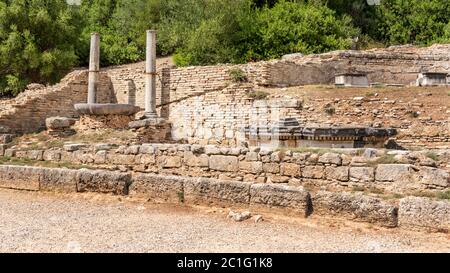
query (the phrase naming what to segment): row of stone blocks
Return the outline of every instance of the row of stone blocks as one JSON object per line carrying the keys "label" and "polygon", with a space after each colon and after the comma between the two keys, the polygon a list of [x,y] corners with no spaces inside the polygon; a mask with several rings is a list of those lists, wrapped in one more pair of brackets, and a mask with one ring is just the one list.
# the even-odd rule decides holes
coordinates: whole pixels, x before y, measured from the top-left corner
{"label": "row of stone blocks", "polygon": [[434,230],[448,230],[450,226],[450,203],[446,201],[434,201],[426,198],[408,197],[400,200],[399,205],[376,198],[359,194],[320,191],[315,193],[310,193],[301,187],[271,184],[252,184],[243,182],[227,181],[205,178],[198,178],[149,174],[136,174],[84,169],[78,170],[17,166],[5,166],[0,166],[0,188],[40,191],[67,192],[94,192],[143,197],[149,200],[171,203],[185,203],[189,205],[209,205],[213,204],[233,206],[249,206],[254,209],[293,214],[306,217],[312,215],[335,216],[357,221],[373,223],[388,227],[406,226],[412,228],[424,228]]}

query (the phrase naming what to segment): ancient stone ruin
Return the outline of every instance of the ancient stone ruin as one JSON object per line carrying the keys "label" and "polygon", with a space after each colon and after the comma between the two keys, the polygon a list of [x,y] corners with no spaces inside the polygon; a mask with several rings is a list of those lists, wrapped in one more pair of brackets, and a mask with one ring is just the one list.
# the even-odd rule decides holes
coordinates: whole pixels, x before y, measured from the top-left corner
{"label": "ancient stone ruin", "polygon": [[240,65],[225,65],[176,68],[168,62],[156,58],[156,32],[149,30],[147,34],[146,62],[100,69],[100,35],[92,33],[89,70],[74,70],[55,86],[34,86],[14,99],[0,102],[0,187],[35,191],[100,192],[179,204],[198,205],[240,206],[254,210],[285,213],[306,217],[311,215],[336,217],[386,226],[438,230],[450,230],[450,111],[448,81],[450,70],[450,45],[436,45],[426,48],[407,46],[361,51],[349,50],[310,55],[292,54],[281,59]]}

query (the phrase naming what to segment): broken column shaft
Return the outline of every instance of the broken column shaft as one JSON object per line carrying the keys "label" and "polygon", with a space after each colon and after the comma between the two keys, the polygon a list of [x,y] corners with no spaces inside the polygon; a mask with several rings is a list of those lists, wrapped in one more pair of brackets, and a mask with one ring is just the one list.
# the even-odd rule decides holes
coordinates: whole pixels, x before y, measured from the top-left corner
{"label": "broken column shaft", "polygon": [[146,59],[146,64],[145,77],[146,81],[145,92],[145,116],[148,118],[157,118],[156,109],[156,31],[152,30],[147,30],[147,36]]}
{"label": "broken column shaft", "polygon": [[88,91],[88,103],[91,104],[96,103],[96,98],[97,94],[98,84],[100,65],[100,37],[99,33],[92,33],[91,36],[90,55],[89,68]]}

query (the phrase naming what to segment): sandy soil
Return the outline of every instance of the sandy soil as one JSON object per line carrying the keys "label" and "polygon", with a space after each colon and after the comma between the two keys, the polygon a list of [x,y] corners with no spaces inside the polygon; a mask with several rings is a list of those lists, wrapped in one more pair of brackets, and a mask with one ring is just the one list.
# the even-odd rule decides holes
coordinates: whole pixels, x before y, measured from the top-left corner
{"label": "sandy soil", "polygon": [[156,204],[130,198],[95,194],[54,194],[5,190],[0,190],[0,252],[450,252],[450,234],[412,232],[399,229],[385,229],[363,224],[357,224],[321,218],[303,219],[263,214],[264,222],[255,223],[252,219],[243,222],[234,222],[226,217],[229,209],[221,208],[193,208],[181,206]]}

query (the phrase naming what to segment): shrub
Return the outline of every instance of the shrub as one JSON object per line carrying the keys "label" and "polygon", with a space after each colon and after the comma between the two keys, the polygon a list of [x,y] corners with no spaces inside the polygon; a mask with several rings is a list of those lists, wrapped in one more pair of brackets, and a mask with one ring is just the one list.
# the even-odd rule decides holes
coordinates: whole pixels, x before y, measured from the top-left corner
{"label": "shrub", "polygon": [[267,99],[267,98],[269,95],[269,93],[264,91],[252,91],[248,93],[248,96],[253,99],[256,100],[263,100]]}
{"label": "shrub", "polygon": [[28,1],[22,0],[0,1],[0,95],[16,95],[25,89],[26,85],[33,82],[45,84],[57,82],[77,61],[74,46],[79,35],[79,29],[80,19],[75,9],[67,5],[64,0],[49,0],[45,1],[33,0]]}
{"label": "shrub", "polygon": [[247,81],[247,77],[245,72],[242,69],[238,68],[234,68],[229,71],[229,74],[233,82],[245,82]]}

